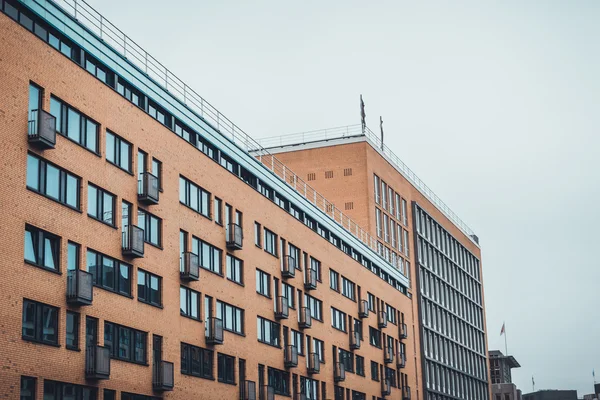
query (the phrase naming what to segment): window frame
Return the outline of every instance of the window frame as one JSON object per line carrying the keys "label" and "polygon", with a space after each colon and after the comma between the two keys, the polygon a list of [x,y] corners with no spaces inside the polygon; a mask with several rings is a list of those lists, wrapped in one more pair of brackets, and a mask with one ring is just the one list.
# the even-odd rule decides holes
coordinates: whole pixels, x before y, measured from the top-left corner
{"label": "window frame", "polygon": [[[186,286],[180,285],[180,315],[186,318],[201,322],[202,321],[201,308],[202,304],[201,297],[201,293]],[[182,290],[185,294],[186,310],[191,310],[192,308],[193,297],[192,294],[197,294],[197,303],[196,307],[198,316],[194,317],[191,312],[184,312],[181,306],[182,294]]]}
{"label": "window frame", "polygon": [[[272,298],[271,293],[271,275],[257,268],[255,273],[256,281],[256,292],[260,295],[266,297],[270,299]],[[264,293],[265,279],[266,279],[266,293]],[[282,293],[283,295],[283,290]]]}
{"label": "window frame", "polygon": [[227,253],[226,256],[226,278],[230,281],[235,283],[241,286],[244,286],[244,261],[232,255]]}
{"label": "window frame", "polygon": [[[133,144],[112,131],[106,128],[105,135],[105,158],[107,162],[124,171],[133,176]],[[127,155],[128,153],[128,165],[124,168],[122,159],[123,151],[122,147],[124,143],[128,148]],[[112,160],[109,159],[109,152],[108,148],[109,144],[109,136],[112,136],[113,148],[110,153],[113,155],[114,159]]]}
{"label": "window frame", "polygon": [[232,356],[222,353],[217,353],[217,376],[218,382],[232,385],[236,385],[235,370],[235,363],[236,357]]}
{"label": "window frame", "polygon": [[[259,315],[257,318],[257,342],[278,348],[281,348],[281,324],[263,317]],[[267,339],[265,333],[268,329],[269,335],[269,339]]]}
{"label": "window frame", "polygon": [[[241,336],[245,336],[245,320],[244,322],[245,314],[245,310],[243,309],[220,300],[216,300],[215,307],[215,315],[217,318],[222,320],[223,328],[224,330]],[[232,325],[233,323],[233,328],[226,327],[228,326],[227,310],[228,306],[232,308],[231,314],[233,318]],[[239,323],[242,325],[238,327],[238,311],[239,313]]]}
{"label": "window frame", "polygon": [[[24,262],[35,267],[55,273],[61,274],[61,260],[62,238],[59,236],[52,233],[29,224],[26,223],[24,233]],[[46,265],[46,239],[50,242],[52,257],[55,268],[52,268]],[[31,237],[31,246],[34,252],[35,262],[27,258],[28,236],[28,232]]]}
{"label": "window frame", "polygon": [[[150,245],[162,250],[162,237],[163,229],[162,225],[163,219],[143,209],[138,207],[137,214],[137,224],[135,225],[144,230],[144,242]],[[152,228],[153,220],[156,220],[156,228],[157,230],[156,235],[157,241],[156,243],[152,241],[152,237],[155,230]],[[143,226],[139,226],[142,225],[141,218],[143,218]]]}
{"label": "window frame", "polygon": [[[213,370],[214,364],[214,351],[197,346],[192,345],[181,341],[180,350],[180,374],[207,379],[214,380],[214,374]],[[193,352],[197,352],[197,364],[199,372],[195,374],[193,366]]]}
{"label": "window frame", "polygon": [[[148,365],[148,333],[140,330],[104,320],[104,346],[109,348],[111,359],[115,359],[140,365]],[[129,332],[128,346],[129,357],[121,356],[119,353],[123,346],[121,345],[122,331]],[[138,334],[143,338],[143,361],[136,360],[139,339]],[[107,342],[107,333],[111,330],[106,328],[111,325],[113,340]]]}
{"label": "window frame", "polygon": [[[88,247],[86,253],[86,271],[92,273],[93,277],[93,285],[108,291],[131,298],[133,298],[132,293],[132,278],[133,266],[99,252]],[[114,288],[104,284],[103,275],[104,277],[104,260],[106,259],[112,261],[113,265],[113,274]],[[121,271],[122,267],[126,267],[128,271],[128,292],[121,291],[122,276]],[[95,259],[95,273],[90,270],[90,255],[93,255]],[[98,283],[98,279],[100,279],[100,283]]]}
{"label": "window frame", "polygon": [[[27,157],[26,188],[31,191],[74,210],[81,212],[81,193],[82,181],[81,177],[33,153],[28,152]],[[57,186],[58,198],[52,194],[48,193],[48,166],[57,171]],[[70,180],[74,180],[76,184],[75,199],[76,206],[69,203],[69,184]],[[34,159],[36,163],[35,177],[31,175],[29,168],[34,166],[29,164],[30,159]],[[35,187],[30,185],[29,179],[35,179]]]}
{"label": "window frame", "polygon": [[[60,308],[44,303],[24,298],[23,302],[21,324],[21,338],[26,341],[57,347],[60,347],[59,341],[60,339],[59,323],[60,319]],[[53,329],[54,333],[55,339],[51,340],[45,340],[44,337],[44,324],[47,319],[45,316],[47,310],[54,311],[54,317],[52,321],[49,321],[53,324],[47,329]],[[28,305],[34,306],[33,325],[32,327],[33,335],[25,335],[25,326],[26,309]]]}
{"label": "window frame", "polygon": [[[116,212],[116,206],[117,196],[110,192],[88,181],[87,202],[88,206],[87,209],[87,213],[88,217],[112,227],[116,229],[116,220],[115,216]],[[106,212],[105,207],[105,196],[109,196],[112,201],[111,221],[107,221],[102,218],[98,217],[99,214],[103,216]],[[96,198],[95,215],[90,214],[90,187],[96,191],[95,199]]]}
{"label": "window frame", "polygon": [[[140,302],[160,308],[163,308],[162,277],[158,275],[149,272],[138,267],[136,276],[137,280],[137,298]],[[158,291],[159,301],[157,302],[152,299],[152,280],[154,277],[158,283]],[[148,296],[141,297],[140,292],[141,294],[140,286],[145,286],[144,287],[144,294],[151,294]],[[140,284],[140,274],[144,277],[143,285]]]}

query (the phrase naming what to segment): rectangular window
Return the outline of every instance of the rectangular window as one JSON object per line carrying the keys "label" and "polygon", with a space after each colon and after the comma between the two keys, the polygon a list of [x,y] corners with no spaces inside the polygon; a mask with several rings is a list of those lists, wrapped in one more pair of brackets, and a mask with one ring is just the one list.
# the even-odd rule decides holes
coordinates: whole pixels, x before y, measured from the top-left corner
{"label": "rectangular window", "polygon": [[209,379],[213,379],[213,351],[188,344],[184,343],[181,343],[181,374],[195,376]]}
{"label": "rectangular window", "polygon": [[302,269],[301,258],[301,253],[299,248],[290,243],[288,243],[288,254],[295,262],[295,267],[298,271]]}
{"label": "rectangular window", "polygon": [[258,341],[272,346],[279,347],[280,345],[280,334],[281,328],[280,324],[266,319],[259,316],[257,318],[257,333]]}
{"label": "rectangular window", "polygon": [[368,292],[368,297],[367,299],[368,303],[368,307],[370,311],[374,312],[375,310],[375,297],[373,294],[369,293]]}
{"label": "rectangular window", "polygon": [[118,77],[117,87],[117,91],[124,97],[138,107],[144,108],[144,102],[143,100],[144,96],[136,89],[132,87],[129,83],[122,79]]}
{"label": "rectangular window", "polygon": [[330,269],[330,288],[338,292],[340,291],[339,286],[339,274],[333,270]]}
{"label": "rectangular window", "polygon": [[138,281],[138,300],[145,303],[160,307],[162,306],[162,278],[149,272],[138,269],[137,279]]}
{"label": "rectangular window", "polygon": [[[268,385],[274,389],[274,393],[278,395],[290,396],[290,377],[289,372],[280,370],[270,367],[269,366],[267,371],[268,379]],[[260,387],[259,390],[263,390]]]}
{"label": "rectangular window", "polygon": [[318,354],[320,362],[325,364],[324,351],[324,342],[321,340],[314,338],[312,338],[312,351],[317,354]]}
{"label": "rectangular window", "polygon": [[408,220],[407,207],[407,203],[405,199],[402,199],[402,220],[404,225],[407,226],[408,226]]}
{"label": "rectangular window", "polygon": [[224,383],[235,385],[235,357],[234,357],[220,353],[218,353],[218,381]]}
{"label": "rectangular window", "polygon": [[162,124],[170,128],[170,116],[163,110],[154,103],[149,101],[148,104],[148,114]]}
{"label": "rectangular window", "polygon": [[200,320],[200,293],[189,288],[182,286],[180,288],[180,315],[191,319]]}
{"label": "rectangular window", "polygon": [[80,314],[72,311],[67,311],[66,318],[66,348],[73,350],[79,350],[79,340],[80,318]]}
{"label": "rectangular window", "polygon": [[147,364],[147,333],[131,328],[105,321],[104,332],[104,345],[109,348],[111,357],[115,359],[141,364]]}
{"label": "rectangular window", "polygon": [[56,118],[56,130],[63,136],[77,143],[96,154],[100,155],[98,143],[99,129],[99,124],[89,118],[54,96],[51,96],[51,101],[50,114]]}
{"label": "rectangular window", "polygon": [[355,370],[356,374],[364,377],[365,376],[364,363],[364,357],[357,355],[356,356],[356,368]]}
{"label": "rectangular window", "polygon": [[408,232],[407,230],[403,230],[404,244],[404,251],[407,257],[411,256],[410,255],[409,246],[409,237]]}
{"label": "rectangular window", "polygon": [[315,380],[301,376],[300,379],[300,393],[305,395],[306,400],[317,400],[319,397],[319,381]]}
{"label": "rectangular window", "polygon": [[199,262],[201,267],[205,269],[216,273],[222,276],[222,250],[221,250],[214,246],[195,237],[192,237],[192,253],[197,254],[199,258]]}
{"label": "rectangular window", "polygon": [[374,188],[375,200],[376,204],[380,204],[380,186],[381,188],[380,179],[377,175],[374,175]]}
{"label": "rectangular window", "polygon": [[22,328],[22,339],[52,345],[58,346],[58,318],[59,308],[45,304],[25,299],[23,301]]}
{"label": "rectangular window", "polygon": [[331,307],[331,316],[332,326],[336,329],[344,332],[348,331],[346,329],[347,314],[335,308]]}
{"label": "rectangular window", "polygon": [[294,287],[286,283],[282,282],[282,296],[287,299],[287,301],[289,308],[295,309],[295,291]]}
{"label": "rectangular window", "polygon": [[104,400],[116,400],[116,391],[114,390],[109,389],[105,389],[103,390]]}
{"label": "rectangular window", "polygon": [[241,285],[243,284],[243,261],[231,255],[227,254],[226,258],[227,264],[227,279],[232,281]]}
{"label": "rectangular window", "polygon": [[321,268],[321,262],[311,256],[310,259],[310,268],[315,271],[316,271],[317,275],[317,280],[320,282],[322,282]]}
{"label": "rectangular window", "polygon": [[88,216],[115,227],[115,204],[116,196],[88,182]]}
{"label": "rectangular window", "polygon": [[397,313],[396,309],[388,304],[386,304],[386,310],[387,320],[393,324],[396,325],[397,323]]}
{"label": "rectangular window", "polygon": [[379,366],[377,362],[373,361],[371,361],[371,379],[375,381],[379,381]]}
{"label": "rectangular window", "polygon": [[80,210],[80,187],[81,179],[67,171],[32,154],[28,154],[27,165],[27,178],[26,182],[27,188],[40,194],[57,201],[69,207]]}
{"label": "rectangular window", "polygon": [[24,243],[24,258],[27,263],[56,272],[60,271],[60,258],[61,238],[48,232],[26,224],[25,230]]}
{"label": "rectangular window", "polygon": [[226,303],[216,300],[216,318],[223,320],[223,328],[228,331],[238,334],[243,335],[244,333],[244,328],[243,324],[244,318],[244,310]]}
{"label": "rectangular window", "polygon": [[21,376],[20,393],[20,400],[36,400],[37,392],[36,388],[37,384],[37,379],[33,377]]}
{"label": "rectangular window", "polygon": [[300,355],[304,355],[304,334],[301,332],[292,329],[291,332],[291,345],[297,348],[298,354]]}
{"label": "rectangular window", "polygon": [[157,178],[158,182],[158,186],[159,190],[163,190],[162,179],[162,162],[155,158],[152,158],[151,171],[152,175],[153,175]]}
{"label": "rectangular window", "polygon": [[262,229],[260,224],[256,222],[255,223],[255,228],[254,232],[255,240],[255,245],[258,247],[262,248],[262,243],[261,239],[262,235]]}
{"label": "rectangular window", "polygon": [[394,369],[387,367],[386,366],[385,371],[386,379],[391,383],[389,384],[393,387],[396,387],[396,372]]}
{"label": "rectangular window", "polygon": [[210,218],[210,203],[211,193],[199,186],[182,176],[179,177],[180,202],[195,211],[208,218]]}
{"label": "rectangular window", "polygon": [[158,247],[161,247],[162,243],[162,219],[148,212],[138,208],[138,217],[137,226],[144,230],[144,240],[145,242]]}
{"label": "rectangular window", "polygon": [[265,251],[277,257],[278,256],[277,247],[277,235],[265,228],[264,231],[264,247]]}
{"label": "rectangular window", "polygon": [[222,200],[216,197],[214,199],[214,210],[213,208],[214,218],[215,222],[220,225],[223,225],[223,219]]}
{"label": "rectangular window", "polygon": [[378,330],[372,327],[369,327],[370,344],[376,347],[381,348],[382,348],[382,336],[381,331]]}
{"label": "rectangular window", "polygon": [[315,298],[307,294],[304,294],[304,301],[305,307],[308,307],[310,311],[311,315],[312,318],[322,322],[323,321],[322,316],[322,301]]}
{"label": "rectangular window", "polygon": [[97,396],[97,390],[96,388],[60,382],[44,379],[43,388],[43,400],[96,400]]}
{"label": "rectangular window", "polygon": [[[152,396],[137,394],[129,393],[125,392],[121,392],[121,400],[159,400],[162,398]],[[96,399],[91,399],[94,400]]]}
{"label": "rectangular window", "polygon": [[106,133],[106,160],[112,164],[130,173],[132,172],[132,144],[115,134],[107,130]]}
{"label": "rectangular window", "polygon": [[342,277],[342,295],[354,301],[356,301],[356,288],[355,284],[351,281],[344,277]]}
{"label": "rectangular window", "polygon": [[257,269],[256,272],[256,289],[257,293],[270,298],[271,296],[270,292],[271,284],[271,279],[270,275],[262,271]]}
{"label": "rectangular window", "polygon": [[354,354],[350,352],[340,348],[338,350],[339,362],[345,367],[345,371],[350,373],[354,373]]}
{"label": "rectangular window", "polygon": [[92,250],[87,250],[87,271],[92,273],[94,285],[110,291],[128,296],[131,296],[131,265],[126,264],[117,260]]}

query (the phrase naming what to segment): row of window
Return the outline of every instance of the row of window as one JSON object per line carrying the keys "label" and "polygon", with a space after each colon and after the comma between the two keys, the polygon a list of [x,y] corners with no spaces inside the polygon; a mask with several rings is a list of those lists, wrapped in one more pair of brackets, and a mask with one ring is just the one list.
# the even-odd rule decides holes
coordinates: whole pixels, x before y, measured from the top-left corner
{"label": "row of window", "polygon": [[396,192],[380,178],[374,173],[374,191],[375,203],[379,205],[393,217],[397,219],[397,221],[401,221],[404,226],[408,226],[408,216],[407,203],[405,199],[401,197],[401,195]]}
{"label": "row of window", "polygon": [[340,282],[340,274],[330,268],[330,288],[338,292],[341,292],[342,295],[348,298],[353,301],[356,301],[356,284],[347,278],[343,276],[341,278],[341,285]]}
{"label": "row of window", "polygon": [[479,379],[466,375],[460,372],[431,361],[426,359],[425,364],[425,385],[427,389],[432,390],[458,398],[466,398],[480,400],[488,400],[488,383]]}
{"label": "row of window", "polygon": [[392,249],[396,250],[408,257],[410,257],[410,252],[409,235],[408,230],[404,229],[400,224],[395,221],[377,207],[375,209],[375,217],[377,234],[379,238],[384,240],[387,243],[391,245]]}

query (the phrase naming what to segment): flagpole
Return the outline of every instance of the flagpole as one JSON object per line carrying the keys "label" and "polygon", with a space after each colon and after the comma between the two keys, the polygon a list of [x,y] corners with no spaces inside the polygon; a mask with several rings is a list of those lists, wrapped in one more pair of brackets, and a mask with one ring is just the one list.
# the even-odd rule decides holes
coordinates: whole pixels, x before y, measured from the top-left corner
{"label": "flagpole", "polygon": [[508,355],[507,344],[507,338],[506,329],[504,330],[505,344],[505,351],[506,351],[505,355],[508,356],[509,354]]}

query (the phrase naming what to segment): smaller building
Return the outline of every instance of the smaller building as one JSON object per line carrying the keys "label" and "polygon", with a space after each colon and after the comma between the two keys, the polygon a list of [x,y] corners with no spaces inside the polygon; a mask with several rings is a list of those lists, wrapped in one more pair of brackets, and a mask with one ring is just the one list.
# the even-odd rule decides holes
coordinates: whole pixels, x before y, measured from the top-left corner
{"label": "smaller building", "polygon": [[497,384],[491,384],[492,390],[492,400],[522,400],[521,390],[517,389],[516,385],[512,383],[501,383]]}
{"label": "smaller building", "polygon": [[517,361],[513,356],[505,355],[500,351],[496,350],[489,350],[491,383],[496,384],[512,383],[511,368],[520,368],[520,364]]}
{"label": "smaller building", "polygon": [[576,390],[539,390],[539,391],[522,395],[524,400],[576,400],[578,399]]}
{"label": "smaller building", "polygon": [[593,394],[587,394],[583,396],[583,400],[598,400],[598,395],[595,393],[591,393]]}

